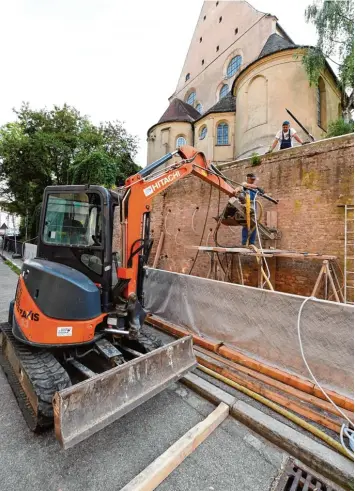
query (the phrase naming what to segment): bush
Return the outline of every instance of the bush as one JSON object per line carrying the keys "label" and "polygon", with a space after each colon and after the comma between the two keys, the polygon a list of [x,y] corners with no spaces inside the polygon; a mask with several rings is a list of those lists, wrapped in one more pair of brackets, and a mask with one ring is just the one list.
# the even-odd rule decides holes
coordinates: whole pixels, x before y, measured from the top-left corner
{"label": "bush", "polygon": [[327,138],[332,137],[340,136],[346,134],[353,133],[354,131],[354,121],[352,120],[348,123],[343,120],[345,119],[340,118],[340,119],[330,122],[328,128],[326,135]]}
{"label": "bush", "polygon": [[261,164],[261,159],[259,154],[254,152],[251,156],[251,162],[252,166],[256,166]]}

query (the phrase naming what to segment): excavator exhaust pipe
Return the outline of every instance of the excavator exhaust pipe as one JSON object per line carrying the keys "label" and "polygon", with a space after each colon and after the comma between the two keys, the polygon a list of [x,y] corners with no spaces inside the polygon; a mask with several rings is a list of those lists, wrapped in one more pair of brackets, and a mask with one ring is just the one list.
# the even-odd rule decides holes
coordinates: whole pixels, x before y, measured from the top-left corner
{"label": "excavator exhaust pipe", "polygon": [[191,335],[180,339],[137,358],[100,374],[95,375],[89,379],[61,391],[55,393],[53,400],[55,432],[57,438],[65,450],[72,447],[110,424],[163,390],[172,383],[176,381],[196,365],[196,361],[193,351],[193,343]]}

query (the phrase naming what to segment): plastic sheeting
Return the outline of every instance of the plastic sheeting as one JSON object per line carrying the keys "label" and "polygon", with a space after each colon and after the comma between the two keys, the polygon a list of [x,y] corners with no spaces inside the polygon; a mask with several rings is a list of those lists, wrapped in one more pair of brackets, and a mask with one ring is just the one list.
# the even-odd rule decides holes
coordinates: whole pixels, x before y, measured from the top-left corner
{"label": "plastic sheeting", "polygon": [[[188,329],[194,333],[223,343],[259,360],[294,374],[309,378],[309,374],[302,359],[297,334],[297,318],[300,307],[305,297],[270,291],[170,272],[147,268],[144,282],[145,300],[145,308],[154,314],[170,322]],[[301,321],[301,334],[306,358],[315,376],[324,387],[353,398],[354,352],[353,354],[354,310],[353,306],[331,302],[321,302],[309,301],[303,309]]]}

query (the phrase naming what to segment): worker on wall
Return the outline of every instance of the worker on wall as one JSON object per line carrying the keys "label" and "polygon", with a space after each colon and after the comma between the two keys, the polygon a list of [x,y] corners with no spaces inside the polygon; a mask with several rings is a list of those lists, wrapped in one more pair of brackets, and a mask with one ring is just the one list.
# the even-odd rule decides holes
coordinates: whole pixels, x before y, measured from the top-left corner
{"label": "worker on wall", "polygon": [[[254,200],[257,192],[263,192],[263,190],[256,185],[257,176],[253,173],[249,173],[247,176],[247,181],[242,183],[242,187],[240,186],[235,189],[235,195],[243,205],[246,201],[246,193],[248,193],[250,197],[251,208],[251,212],[254,213]],[[249,237],[249,231],[246,225],[242,229],[242,246],[251,245],[255,245],[256,233],[256,228],[252,229]]]}
{"label": "worker on wall", "polygon": [[304,143],[293,128],[290,127],[290,121],[284,121],[282,125],[282,129],[278,131],[272,144],[268,152],[265,153],[270,153],[274,150],[278,143],[280,143],[280,150],[286,149],[292,147],[292,140],[295,139],[298,143],[303,144]]}

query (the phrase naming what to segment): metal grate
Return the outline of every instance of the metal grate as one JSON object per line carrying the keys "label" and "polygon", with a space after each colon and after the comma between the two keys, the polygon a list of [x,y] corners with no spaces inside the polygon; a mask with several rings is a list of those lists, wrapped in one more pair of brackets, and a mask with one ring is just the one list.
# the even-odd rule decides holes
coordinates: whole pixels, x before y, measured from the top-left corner
{"label": "metal grate", "polygon": [[317,476],[316,476],[310,471],[304,469],[293,463],[292,463],[287,466],[284,473],[279,482],[279,486],[277,487],[277,491],[337,491],[338,488],[336,488],[322,480]]}

